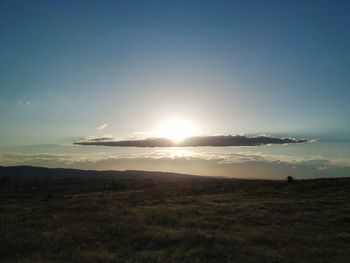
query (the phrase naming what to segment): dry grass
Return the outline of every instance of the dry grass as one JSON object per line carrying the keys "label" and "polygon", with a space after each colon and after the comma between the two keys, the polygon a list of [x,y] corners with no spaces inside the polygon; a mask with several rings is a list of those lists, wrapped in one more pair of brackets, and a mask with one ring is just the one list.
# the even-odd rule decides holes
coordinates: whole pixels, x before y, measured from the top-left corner
{"label": "dry grass", "polygon": [[289,184],[281,182],[210,180],[179,181],[159,184],[156,180],[154,186],[149,188],[136,187],[119,191],[108,191],[55,195],[48,198],[40,195],[24,198],[2,196],[1,200],[0,229],[0,254],[3,262],[243,262],[348,262],[350,247],[350,181],[346,179],[296,182]]}

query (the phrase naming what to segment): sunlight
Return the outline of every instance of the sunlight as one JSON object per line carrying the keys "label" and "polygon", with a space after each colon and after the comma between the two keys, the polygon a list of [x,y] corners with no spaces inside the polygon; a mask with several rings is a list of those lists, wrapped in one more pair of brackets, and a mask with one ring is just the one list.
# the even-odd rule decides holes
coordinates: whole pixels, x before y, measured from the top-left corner
{"label": "sunlight", "polygon": [[171,120],[173,121],[168,121],[163,123],[158,127],[156,132],[155,132],[157,137],[162,137],[170,139],[174,142],[176,143],[180,142],[186,138],[188,137],[195,136],[197,131],[197,130],[194,124],[188,121],[184,120]]}

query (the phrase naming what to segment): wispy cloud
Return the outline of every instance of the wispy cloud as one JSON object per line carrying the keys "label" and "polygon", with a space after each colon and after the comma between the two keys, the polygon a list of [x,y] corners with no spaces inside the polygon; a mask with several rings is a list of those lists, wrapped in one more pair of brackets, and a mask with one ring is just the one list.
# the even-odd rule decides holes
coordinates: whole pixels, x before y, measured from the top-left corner
{"label": "wispy cloud", "polygon": [[39,102],[35,102],[31,100],[25,99],[20,99],[16,101],[16,103],[19,107],[29,109],[29,108],[32,109],[36,109],[40,107],[40,103]]}
{"label": "wispy cloud", "polygon": [[106,135],[102,136],[90,136],[82,137],[80,142],[100,142],[114,140],[114,137],[110,135]]}
{"label": "wispy cloud", "polygon": [[31,101],[27,100],[25,100],[21,99],[17,101],[17,104],[21,106],[28,107],[34,106],[33,105],[33,103]]}
{"label": "wispy cloud", "polygon": [[304,143],[309,141],[306,139],[297,139],[289,137],[282,138],[278,138],[267,136],[253,136],[231,135],[225,136],[200,136],[190,137],[185,139],[180,142],[175,142],[167,138],[153,138],[138,140],[120,140],[122,141],[111,140],[108,138],[95,138],[92,140],[84,140],[79,142],[75,142],[74,144],[81,145],[110,146],[121,147],[188,147],[211,146],[215,147],[236,146],[258,146],[272,144],[281,144]]}
{"label": "wispy cloud", "polygon": [[104,130],[108,125],[108,123],[105,123],[97,127],[97,130]]}

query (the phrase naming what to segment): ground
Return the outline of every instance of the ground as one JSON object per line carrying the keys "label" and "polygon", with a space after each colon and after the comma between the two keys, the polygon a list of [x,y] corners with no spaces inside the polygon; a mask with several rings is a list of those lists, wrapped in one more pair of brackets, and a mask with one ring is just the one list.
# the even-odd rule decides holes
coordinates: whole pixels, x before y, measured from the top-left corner
{"label": "ground", "polygon": [[350,179],[299,180],[292,182],[283,181],[235,180],[215,178],[176,176],[148,173],[144,176],[126,176],[122,179],[84,180],[70,181],[66,179],[48,183],[38,180],[21,184],[4,178],[0,200],[0,257],[3,262],[263,262],[348,262],[350,253]]}

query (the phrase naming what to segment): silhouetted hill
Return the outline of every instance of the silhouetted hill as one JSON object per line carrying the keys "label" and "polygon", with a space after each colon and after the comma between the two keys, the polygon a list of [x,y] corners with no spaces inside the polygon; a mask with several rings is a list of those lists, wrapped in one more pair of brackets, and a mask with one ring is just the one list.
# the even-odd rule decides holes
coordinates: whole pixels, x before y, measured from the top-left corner
{"label": "silhouetted hill", "polygon": [[12,196],[17,195],[26,196],[39,195],[51,193],[60,194],[66,194],[94,192],[110,190],[117,191],[128,189],[141,190],[150,188],[175,186],[182,187],[187,187],[195,184],[200,181],[211,181],[216,179],[206,177],[165,172],[139,171],[132,170],[122,171],[115,171],[111,170],[107,171],[83,170],[76,169],[56,168],[49,168],[29,166],[10,166],[8,167],[0,166],[0,196]]}
{"label": "silhouetted hill", "polygon": [[32,178],[34,177],[39,179],[48,178],[54,179],[63,178],[68,178],[87,177],[103,175],[118,175],[122,172],[116,171],[104,171],[104,172],[89,170],[70,169],[62,168],[50,168],[30,166],[10,166],[6,167],[4,166],[0,166],[0,176],[4,176],[15,177],[19,179],[25,180],[27,178]]}
{"label": "silhouetted hill", "polygon": [[75,179],[73,178],[79,179],[99,177],[99,178],[108,177],[108,178],[115,177],[137,177],[142,178],[147,177],[151,178],[166,177],[178,178],[191,177],[198,177],[193,175],[164,172],[145,171],[139,170],[127,170],[125,171],[109,170],[104,171],[90,170],[70,169],[66,168],[50,168],[31,166],[0,166],[0,176],[14,177],[21,180],[44,179]]}

